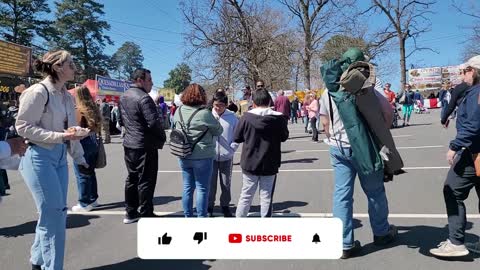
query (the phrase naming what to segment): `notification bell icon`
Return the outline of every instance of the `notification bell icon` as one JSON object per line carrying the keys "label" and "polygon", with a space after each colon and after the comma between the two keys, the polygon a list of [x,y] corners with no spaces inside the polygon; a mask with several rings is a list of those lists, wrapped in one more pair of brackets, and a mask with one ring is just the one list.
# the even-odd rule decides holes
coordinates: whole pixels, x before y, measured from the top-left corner
{"label": "notification bell icon", "polygon": [[316,233],[313,237],[312,243],[313,242],[316,244],[320,242],[321,242],[319,235]]}

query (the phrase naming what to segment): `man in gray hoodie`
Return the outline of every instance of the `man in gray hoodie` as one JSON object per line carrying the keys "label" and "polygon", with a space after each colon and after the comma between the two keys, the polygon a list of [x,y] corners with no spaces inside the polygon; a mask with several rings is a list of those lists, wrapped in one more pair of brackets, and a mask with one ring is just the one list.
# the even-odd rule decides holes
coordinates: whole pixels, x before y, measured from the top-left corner
{"label": "man in gray hoodie", "polygon": [[225,92],[216,92],[213,97],[213,104],[212,114],[220,123],[223,128],[222,134],[216,138],[216,155],[213,162],[213,166],[209,196],[208,211],[210,217],[213,217],[213,209],[215,204],[218,176],[219,176],[221,189],[220,204],[224,217],[233,217],[229,207],[231,199],[231,181],[234,153],[238,147],[237,143],[233,142],[233,138],[235,127],[237,126],[238,120],[235,114],[226,108],[228,104],[228,99]]}

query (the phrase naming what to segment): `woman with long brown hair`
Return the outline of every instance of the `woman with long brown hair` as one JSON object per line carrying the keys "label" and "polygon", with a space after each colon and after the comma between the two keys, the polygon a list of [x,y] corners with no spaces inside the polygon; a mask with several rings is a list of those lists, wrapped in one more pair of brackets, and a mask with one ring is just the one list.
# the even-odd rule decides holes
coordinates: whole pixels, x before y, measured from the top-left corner
{"label": "woman with long brown hair", "polygon": [[72,207],[72,211],[77,212],[87,212],[98,206],[97,197],[98,199],[97,186],[97,181],[95,171],[95,167],[99,150],[97,138],[97,134],[100,130],[101,116],[100,111],[93,99],[88,88],[84,86],[81,86],[75,89],[76,109],[76,117],[80,127],[90,129],[90,134],[81,140],[80,141],[84,151],[84,158],[89,166],[86,168],[80,164],[74,163],[74,170],[77,180],[78,194],[78,204]]}

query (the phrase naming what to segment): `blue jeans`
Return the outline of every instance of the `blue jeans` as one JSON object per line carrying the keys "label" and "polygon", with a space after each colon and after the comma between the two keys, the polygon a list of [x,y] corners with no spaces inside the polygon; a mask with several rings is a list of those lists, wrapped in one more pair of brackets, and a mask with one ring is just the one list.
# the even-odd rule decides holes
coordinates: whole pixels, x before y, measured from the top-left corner
{"label": "blue jeans", "polygon": [[97,158],[99,148],[96,139],[96,135],[92,135],[85,138],[80,141],[84,151],[84,156],[86,161],[89,166],[88,170],[78,168],[80,164],[74,163],[74,171],[77,179],[78,197],[79,204],[83,207],[85,207],[91,204],[96,201],[98,197],[97,188],[97,180],[95,172],[95,169]]}
{"label": "blue jeans", "polygon": [[34,199],[39,215],[34,242],[31,248],[31,254],[30,263],[38,265],[42,265],[42,269],[55,270],[59,270],[63,269],[65,242],[67,207],[66,207],[68,184],[68,170],[66,154],[66,144],[57,144],[51,150],[37,146],[29,146],[25,154],[20,163],[19,170]]}
{"label": "blue jeans", "polygon": [[[330,147],[330,151],[331,163],[334,170],[335,185],[333,203],[333,216],[341,219],[343,223],[343,248],[346,249],[353,247],[354,240],[353,223],[353,200],[354,184],[357,173],[356,165],[352,157],[352,153],[351,148],[346,148]],[[374,235],[379,236],[383,236],[387,234],[389,230],[388,213],[388,202],[386,196],[383,179],[383,170],[370,175],[365,175],[359,174],[360,183],[362,188],[368,199],[368,212],[372,230]]]}
{"label": "blue jeans", "polygon": [[179,163],[182,170],[183,182],[183,188],[182,203],[185,217],[193,217],[193,194],[196,188],[197,189],[196,198],[196,208],[198,217],[207,217],[207,209],[211,175],[213,164],[213,158],[206,159],[199,159],[195,160],[191,159],[179,159]]}

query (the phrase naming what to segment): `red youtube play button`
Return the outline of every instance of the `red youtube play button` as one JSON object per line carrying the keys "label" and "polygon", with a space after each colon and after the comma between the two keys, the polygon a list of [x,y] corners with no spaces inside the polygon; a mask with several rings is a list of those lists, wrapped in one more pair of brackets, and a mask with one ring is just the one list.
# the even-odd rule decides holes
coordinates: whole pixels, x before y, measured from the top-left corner
{"label": "red youtube play button", "polygon": [[229,234],[229,235],[228,239],[229,243],[241,243],[242,241],[242,234]]}

